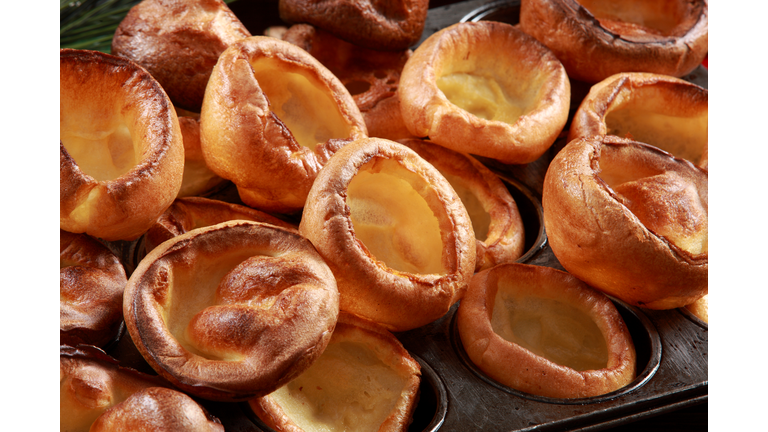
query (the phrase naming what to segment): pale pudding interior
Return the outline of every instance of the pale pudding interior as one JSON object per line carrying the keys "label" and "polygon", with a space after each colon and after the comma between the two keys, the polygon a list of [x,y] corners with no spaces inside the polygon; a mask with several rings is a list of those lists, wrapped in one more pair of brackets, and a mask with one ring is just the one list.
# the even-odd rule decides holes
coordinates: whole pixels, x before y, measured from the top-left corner
{"label": "pale pudding interior", "polygon": [[531,296],[518,293],[512,282],[506,282],[499,285],[493,308],[491,322],[494,332],[503,338],[555,363],[580,371],[602,369],[607,367],[608,355],[605,338],[592,318],[572,305],[556,300]]}
{"label": "pale pudding interior", "polygon": [[262,58],[251,63],[256,80],[269,99],[271,111],[285,124],[298,143],[312,150],[319,144],[325,143],[329,139],[350,137],[351,126],[346,122],[333,98],[321,84],[308,74],[299,69],[287,71],[285,65],[279,60],[271,58]]}
{"label": "pale pudding interior", "polygon": [[449,271],[443,264],[442,257],[444,247],[438,218],[428,204],[423,194],[435,194],[430,186],[418,175],[406,169],[396,161],[382,158],[376,158],[362,166],[348,186],[346,202],[350,210],[350,215],[356,236],[375,257],[391,268],[399,271],[420,274],[445,274]]}
{"label": "pale pudding interior", "polygon": [[447,179],[461,200],[465,207],[471,220],[475,235],[477,240],[482,241],[486,240],[489,232],[491,221],[490,213],[486,210],[482,202],[478,197],[465,183],[459,176],[450,175],[443,172],[443,176]]}
{"label": "pale pudding interior", "polygon": [[678,26],[690,12],[687,2],[680,0],[631,0],[618,2],[610,0],[576,0],[605,26],[610,29],[612,28],[611,21],[616,21],[644,27],[664,36],[673,34]]}
{"label": "pale pudding interior", "polygon": [[386,364],[365,344],[349,340],[331,341],[323,353],[309,369],[295,379],[271,394],[283,409],[288,417],[305,431],[378,431],[381,424],[394,408],[406,383],[406,379]]}

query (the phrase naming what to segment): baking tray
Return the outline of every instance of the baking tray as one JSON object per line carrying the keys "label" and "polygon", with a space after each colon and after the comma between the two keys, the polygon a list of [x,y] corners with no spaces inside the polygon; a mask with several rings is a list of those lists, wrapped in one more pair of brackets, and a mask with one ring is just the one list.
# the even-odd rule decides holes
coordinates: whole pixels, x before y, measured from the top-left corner
{"label": "baking tray", "polygon": [[[643,419],[708,402],[708,325],[683,309],[655,311],[636,308],[614,299],[617,308],[625,319],[636,347],[638,377],[627,387],[600,397],[577,399],[555,399],[525,394],[493,381],[475,367],[464,352],[455,324],[456,303],[443,318],[428,325],[395,335],[421,365],[423,376],[419,401],[409,431],[596,431],[625,425]],[[540,159],[526,165],[503,165],[491,160],[480,159],[500,175],[518,204],[526,231],[526,252],[518,262],[563,269],[548,244],[542,221],[541,188],[549,161],[565,143],[563,136]],[[517,24],[520,0],[471,0],[430,8],[421,42],[437,30],[462,21],[494,20]],[[220,419],[228,432],[271,432],[253,414],[246,403],[226,403],[197,400]],[[276,2],[258,2],[236,1],[229,5],[254,35],[271,25],[280,25]],[[125,332],[107,351],[126,366],[154,374]],[[128,273],[132,272],[140,256],[138,242],[113,242],[108,245],[123,259]],[[587,84],[572,81],[571,115],[590,88]],[[684,78],[707,89],[707,69],[700,67]],[[213,196],[230,202],[239,202],[235,188],[231,185]]]}

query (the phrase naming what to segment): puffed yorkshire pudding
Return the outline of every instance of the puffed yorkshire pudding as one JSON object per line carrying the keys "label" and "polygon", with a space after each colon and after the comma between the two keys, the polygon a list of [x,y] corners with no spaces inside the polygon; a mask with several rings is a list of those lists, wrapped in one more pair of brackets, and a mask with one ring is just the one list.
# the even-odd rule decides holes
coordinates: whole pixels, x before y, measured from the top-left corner
{"label": "puffed yorkshire pudding", "polygon": [[367,132],[364,120],[349,92],[331,72],[304,50],[288,42],[265,36],[254,36],[235,43],[222,54],[212,73],[203,103],[200,128],[202,149],[207,165],[221,177],[231,180],[237,187],[242,201],[247,205],[267,211],[290,213],[299,211],[303,206],[308,192],[318,172],[331,155],[350,140],[366,136]]}
{"label": "puffed yorkshire pudding", "polygon": [[279,0],[279,13],[282,20],[289,23],[307,23],[329,32],[343,40],[369,49],[391,51],[405,50],[420,40],[424,28],[429,4],[427,0]]}
{"label": "puffed yorkshire pudding", "polygon": [[154,225],[147,231],[143,238],[144,251],[148,253],[160,244],[167,240],[195,229],[233,220],[244,220],[267,223],[291,230],[296,231],[297,227],[273,216],[255,209],[245,206],[202,197],[188,197],[177,199],[158,219]]}
{"label": "puffed yorkshire pudding", "polygon": [[183,174],[184,150],[177,116],[163,89],[143,68],[128,60],[94,51],[62,49],[60,53],[60,228],[68,232],[83,233],[106,240],[133,240],[139,237],[173,201],[180,188]]}
{"label": "puffed yorkshire pudding", "polygon": [[413,150],[439,170],[457,193],[468,212],[476,238],[476,272],[498,264],[516,261],[523,253],[525,234],[522,219],[515,202],[509,191],[498,176],[472,156],[457,152],[419,139],[411,139],[398,141]]}
{"label": "puffed yorkshire pudding", "polygon": [[472,279],[470,286],[457,311],[457,324],[461,341],[472,362],[491,378],[505,385],[527,393],[554,398],[581,398],[601,395],[624,387],[634,379],[636,371],[636,355],[632,339],[622,317],[608,298],[568,273],[546,267],[512,263],[502,265],[477,273]]}
{"label": "puffed yorkshire pudding", "polygon": [[416,137],[427,137],[433,142],[457,151],[486,157],[510,164],[524,164],[536,160],[552,145],[567,121],[570,99],[570,83],[563,67],[555,56],[543,45],[517,28],[505,23],[487,21],[454,24],[433,34],[422,43],[406,63],[401,74],[399,92],[402,116],[409,131]]}
{"label": "puffed yorkshire pudding", "polygon": [[629,138],[658,147],[680,158],[686,159],[703,168],[708,169],[708,90],[696,85],[674,77],[647,73],[621,73],[610,77],[594,85],[575,113],[569,132],[568,141],[581,137],[596,135],[612,135]]}
{"label": "puffed yorkshire pudding", "polygon": [[137,391],[124,401],[107,409],[92,425],[89,432],[102,432],[121,431],[144,432],[168,431],[181,432],[224,432],[224,427],[218,419],[212,416],[200,405],[187,395],[176,390],[160,387],[151,387]]}
{"label": "puffed yorkshire pudding", "polygon": [[126,272],[118,257],[108,248],[95,239],[85,234],[74,234],[60,230],[60,343],[69,345],[88,344],[102,347],[117,337],[123,319],[122,310],[122,302],[123,292],[127,282]]}
{"label": "puffed yorkshire pudding", "polygon": [[653,146],[612,136],[596,136],[572,140],[555,157],[549,167],[544,182],[542,200],[545,229],[553,252],[565,269],[590,285],[633,305],[654,309],[670,309],[687,305],[708,292],[708,175],[706,171]]}
{"label": "puffed yorkshire pudding", "polygon": [[120,367],[117,361],[98,348],[88,345],[81,345],[76,348],[62,345],[60,349],[60,432],[88,432],[95,420],[108,409],[122,402],[131,395],[145,388],[169,386],[166,381],[157,376],[144,374],[128,368]]}
{"label": "puffed yorkshire pudding", "polygon": [[309,242],[295,232],[271,225],[247,221],[232,221],[194,230],[162,243],[142,260],[130,278],[124,294],[124,313],[126,326],[136,347],[152,368],[180,389],[193,396],[220,401],[242,401],[270,393],[307,369],[326,347],[338,317],[338,291],[331,271]]}
{"label": "puffed yorkshire pudding", "polygon": [[341,309],[383,325],[391,331],[409,330],[429,323],[443,316],[462,295],[475,268],[475,238],[466,209],[448,182],[434,167],[404,145],[380,138],[364,138],[352,142],[338,151],[328,162],[317,178],[310,192],[299,227],[299,232],[310,240],[334,273],[340,294]]}
{"label": "puffed yorkshire pudding", "polygon": [[692,303],[684,307],[692,314],[701,320],[705,323],[708,323],[708,294],[706,294],[700,298]]}
{"label": "puffed yorkshire pudding", "polygon": [[520,3],[520,28],[551,49],[564,66],[570,78],[591,83],[597,83],[612,75],[623,72],[648,72],[680,77],[690,72],[700,64],[708,52],[708,0],[637,0],[616,2],[609,0],[525,0]]}
{"label": "puffed yorkshire pudding", "polygon": [[364,118],[369,136],[395,140],[412,137],[403,121],[397,92],[401,70],[413,51],[407,49],[398,51],[381,51],[364,48],[342,40],[323,30],[307,24],[297,24],[292,26],[282,35],[282,39],[305,49],[331,71],[347,88],[355,101]]}
{"label": "puffed yorkshire pudding", "polygon": [[177,196],[178,197],[198,196],[212,193],[224,186],[227,181],[217,175],[206,165],[200,142],[200,124],[199,113],[195,113],[178,108],[176,110],[183,139],[185,161],[182,184]]}
{"label": "puffed yorkshire pudding", "polygon": [[233,42],[252,35],[222,0],[189,0],[185,1],[143,0],[131,9],[116,29],[111,48],[112,54],[130,59],[146,68],[164,88],[175,105],[199,113],[208,80],[220,54]]}
{"label": "puffed yorkshire pudding", "polygon": [[310,368],[297,378],[269,395],[248,401],[251,409],[269,427],[277,431],[406,431],[411,422],[418,396],[420,381],[420,366],[393,335],[381,326],[342,312],[330,342],[324,352]]}

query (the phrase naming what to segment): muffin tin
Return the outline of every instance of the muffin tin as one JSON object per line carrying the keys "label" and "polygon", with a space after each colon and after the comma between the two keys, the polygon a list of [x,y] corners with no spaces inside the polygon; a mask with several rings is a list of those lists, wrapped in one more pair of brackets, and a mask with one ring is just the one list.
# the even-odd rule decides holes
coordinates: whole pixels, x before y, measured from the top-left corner
{"label": "muffin tin", "polygon": [[[456,303],[442,319],[428,325],[395,335],[422,366],[421,395],[409,431],[457,431],[472,430],[495,431],[576,431],[599,430],[626,424],[647,417],[706,402],[708,397],[708,325],[684,309],[656,311],[637,308],[613,299],[631,333],[637,352],[637,378],[627,387],[599,397],[576,399],[554,399],[522,393],[494,381],[473,365],[464,351],[455,324]],[[538,161],[522,166],[505,166],[490,160],[482,160],[501,176],[517,203],[526,229],[526,251],[519,261],[563,270],[547,243],[542,221],[541,186],[549,161],[566,142],[563,136]],[[489,1],[471,0],[430,9],[422,40],[439,29],[461,21],[496,20],[516,24],[520,0]],[[270,431],[251,411],[247,403],[226,403],[197,400],[220,419],[228,432],[244,431]],[[123,337],[106,349],[108,353],[120,360],[122,364],[145,372],[154,373],[138,353],[129,337],[123,332]],[[140,241],[132,242],[112,242],[108,244],[122,259],[130,275],[140,257]],[[584,83],[572,82],[572,113],[590,87]],[[707,70],[700,67],[684,78],[707,89]],[[238,203],[236,190],[231,185],[211,197]],[[229,4],[237,15],[247,1]],[[257,19],[280,19],[268,11]],[[255,35],[254,27],[265,23],[249,24],[245,17],[240,17]],[[266,25],[280,24],[274,21]]]}

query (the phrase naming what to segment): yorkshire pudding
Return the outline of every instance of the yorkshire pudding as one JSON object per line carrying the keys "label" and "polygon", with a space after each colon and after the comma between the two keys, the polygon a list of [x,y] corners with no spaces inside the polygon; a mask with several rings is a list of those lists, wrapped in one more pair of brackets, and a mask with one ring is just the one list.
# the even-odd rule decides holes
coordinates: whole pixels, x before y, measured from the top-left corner
{"label": "yorkshire pudding", "polygon": [[191,395],[218,401],[241,401],[268,394],[300,374],[322,353],[329,340],[338,316],[338,291],[331,271],[309,242],[295,232],[271,225],[247,221],[231,221],[190,231],[160,244],[142,260],[130,278],[124,294],[124,314],[127,328],[136,347],[150,366],[180,389]]}
{"label": "yorkshire pudding", "polygon": [[173,103],[187,110],[199,112],[208,80],[220,54],[233,42],[252,35],[222,0],[189,0],[185,1],[143,0],[131,8],[116,30],[112,42],[112,54],[130,59],[146,68],[165,89]]}
{"label": "yorkshire pudding", "polygon": [[369,49],[391,51],[405,50],[419,41],[425,25],[429,1],[425,0],[299,0],[279,0],[279,13],[282,20],[289,23],[307,23],[322,29],[346,41]]}
{"label": "yorkshire pudding", "polygon": [[556,155],[549,167],[544,182],[542,200],[545,228],[552,251],[566,270],[590,285],[633,305],[654,309],[669,309],[685,306],[708,292],[708,175],[706,171],[653,146],[609,135],[580,138],[570,142]]}
{"label": "yorkshire pudding", "polygon": [[708,165],[708,90],[696,85],[674,77],[647,73],[621,73],[610,77],[594,85],[576,112],[570,127],[568,141],[581,137],[595,135],[613,135],[628,138],[656,146],[680,158],[686,159],[707,170]]}
{"label": "yorkshire pudding", "polygon": [[361,112],[367,126],[368,136],[393,140],[412,137],[403,121],[397,91],[401,72],[405,63],[412,53],[412,50],[382,51],[364,48],[342,40],[325,31],[307,24],[296,24],[287,29],[281,38],[305,49],[331,71],[346,86]]}
{"label": "yorkshire pudding", "polygon": [[571,79],[595,83],[619,72],[648,72],[680,77],[690,72],[700,64],[708,52],[708,0],[636,0],[616,2],[609,0],[526,0],[521,2],[519,19],[521,29],[534,37],[550,48],[562,63]]}
{"label": "yorkshire pudding", "polygon": [[296,231],[297,227],[273,216],[255,209],[245,206],[202,197],[177,198],[172,205],[163,213],[143,237],[144,249],[147,253],[165,241],[194,229],[214,225],[222,222],[234,220],[244,220],[267,223]]}
{"label": "yorkshire pudding", "polygon": [[178,108],[176,110],[182,135],[184,148],[184,168],[182,185],[176,197],[198,196],[212,193],[221,188],[227,181],[217,175],[206,165],[200,142],[200,124],[199,113],[195,113]]}
{"label": "yorkshire pudding", "polygon": [[349,92],[331,72],[304,50],[288,42],[265,36],[254,36],[235,43],[223,52],[211,75],[202,107],[200,128],[202,148],[206,163],[218,175],[234,182],[244,204],[266,211],[294,213],[303,207],[307,194],[318,172],[333,153],[352,139],[367,136],[365,122]]}
{"label": "yorkshire pudding", "polygon": [[406,431],[411,422],[418,396],[420,381],[420,367],[393,335],[381,326],[348,314],[341,312],[331,340],[326,349],[313,365],[297,378],[269,395],[249,401],[249,405],[257,416],[268,426],[277,431]]}
{"label": "yorkshire pudding", "polygon": [[391,331],[403,331],[427,324],[443,316],[462,295],[475,268],[475,237],[465,207],[448,182],[434,167],[404,145],[380,138],[364,138],[352,142],[338,151],[319,174],[310,192],[299,227],[299,232],[310,240],[334,273],[340,294],[341,309],[383,325]]}
{"label": "yorkshire pudding", "polygon": [[60,230],[60,343],[69,345],[88,344],[102,347],[117,337],[123,319],[122,310],[122,302],[123,292],[127,282],[126,272],[118,257],[108,248],[95,239],[85,234],[74,234]]}
{"label": "yorkshire pudding", "polygon": [[470,286],[457,311],[457,324],[461,341],[471,361],[487,375],[502,384],[530,394],[556,398],[580,398],[597,396],[622,388],[634,379],[636,371],[636,355],[633,342],[624,321],[610,300],[570,274],[552,268],[511,263],[501,265],[478,273],[473,277]]}
{"label": "yorkshire pudding", "polygon": [[705,323],[708,323],[708,294],[706,294],[697,300],[690,304],[685,306],[686,310],[701,320]]}
{"label": "yorkshire pudding", "polygon": [[420,45],[406,63],[401,74],[399,92],[402,116],[409,131],[416,137],[427,137],[433,142],[457,151],[486,157],[510,164],[524,164],[536,160],[552,145],[566,123],[570,102],[570,83],[563,67],[555,56],[543,45],[515,27],[502,22],[482,21],[455,24],[433,34]]}
{"label": "yorkshire pudding", "polygon": [[62,49],[60,53],[60,228],[68,232],[83,233],[106,240],[133,240],[139,237],[173,201],[180,188],[183,174],[184,150],[177,116],[163,89],[143,68],[128,60],[94,51]]}
{"label": "yorkshire pudding", "polygon": [[466,209],[470,218],[476,238],[476,272],[498,264],[516,261],[523,253],[525,234],[522,220],[516,204],[508,189],[498,176],[472,156],[457,152],[419,139],[411,139],[398,141],[413,150],[430,163],[447,179],[460,198]]}
{"label": "yorkshire pudding", "polygon": [[128,368],[120,367],[117,361],[98,348],[88,345],[81,345],[76,348],[62,345],[60,349],[60,432],[88,432],[95,420],[108,409],[122,402],[131,395],[145,388],[168,386],[167,382],[156,376],[144,374]]}

